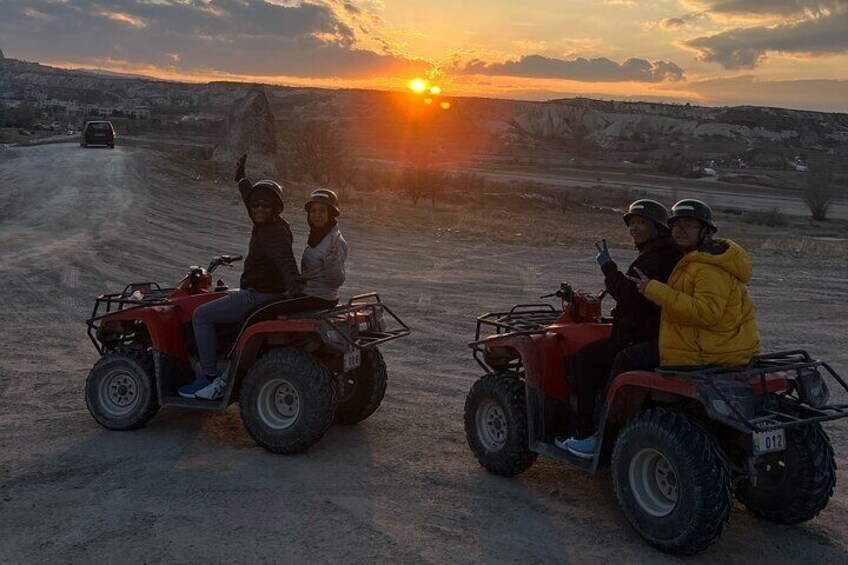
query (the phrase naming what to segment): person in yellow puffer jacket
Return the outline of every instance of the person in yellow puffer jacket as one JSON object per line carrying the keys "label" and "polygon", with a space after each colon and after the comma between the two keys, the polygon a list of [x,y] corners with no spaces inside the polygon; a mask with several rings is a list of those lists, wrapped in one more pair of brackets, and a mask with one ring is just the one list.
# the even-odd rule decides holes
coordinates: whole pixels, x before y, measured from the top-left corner
{"label": "person in yellow puffer jacket", "polygon": [[[717,230],[709,206],[697,200],[685,199],[674,205],[669,222],[675,242],[686,254],[678,263],[670,276],[667,284],[649,279],[640,273],[638,277],[630,277],[644,296],[661,308],[661,321],[659,341],[659,365],[663,367],[677,367],[715,365],[722,366],[739,366],[747,364],[751,357],[759,352],[760,339],[753,307],[746,285],[751,280],[751,265],[747,253],[737,244],[729,240],[713,239],[713,235]],[[618,370],[648,369],[654,367],[634,367],[632,362],[628,366],[619,366]]]}
{"label": "person in yellow puffer jacket", "polygon": [[[668,221],[674,242],[685,254],[676,264],[666,284],[648,277],[638,268],[634,269],[638,276],[625,275],[645,297],[661,308],[659,338],[629,346],[618,352],[613,361],[607,386],[611,385],[616,376],[627,371],[641,370],[652,371],[658,367],[735,366],[747,364],[751,357],[759,352],[759,335],[752,305],[746,286],[751,277],[751,266],[747,253],[733,241],[711,238],[717,230],[709,206],[697,200],[687,199],[675,203]],[[597,434],[584,439],[570,439],[565,446],[568,451],[581,458],[592,459],[597,448]]]}

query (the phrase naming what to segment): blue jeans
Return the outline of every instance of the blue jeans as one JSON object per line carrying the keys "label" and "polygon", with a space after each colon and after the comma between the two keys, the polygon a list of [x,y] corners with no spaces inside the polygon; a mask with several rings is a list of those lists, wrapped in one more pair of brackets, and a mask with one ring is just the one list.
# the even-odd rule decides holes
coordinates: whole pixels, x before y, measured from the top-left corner
{"label": "blue jeans", "polygon": [[192,321],[200,365],[200,374],[214,377],[217,373],[216,358],[216,351],[217,343],[215,331],[215,324],[225,324],[243,321],[249,312],[259,305],[280,299],[284,295],[273,293],[266,293],[258,292],[252,289],[240,289],[223,297],[209,302],[199,307],[193,312]]}

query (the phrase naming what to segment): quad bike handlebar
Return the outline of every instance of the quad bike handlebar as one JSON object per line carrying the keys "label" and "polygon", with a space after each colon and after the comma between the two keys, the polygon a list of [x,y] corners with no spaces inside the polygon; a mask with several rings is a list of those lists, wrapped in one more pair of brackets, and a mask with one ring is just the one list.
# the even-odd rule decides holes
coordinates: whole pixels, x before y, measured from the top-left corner
{"label": "quad bike handlebar", "polygon": [[226,266],[231,266],[232,263],[237,262],[243,260],[243,256],[239,255],[222,255],[213,257],[206,271],[211,274],[216,268],[223,265]]}
{"label": "quad bike handlebar", "polygon": [[576,294],[578,294],[590,301],[595,301],[600,302],[609,293],[606,289],[597,294],[585,291],[575,290],[573,288],[569,283],[563,282],[560,287],[556,292],[540,296],[540,299],[544,299],[556,297],[560,298],[566,304],[571,302]]}

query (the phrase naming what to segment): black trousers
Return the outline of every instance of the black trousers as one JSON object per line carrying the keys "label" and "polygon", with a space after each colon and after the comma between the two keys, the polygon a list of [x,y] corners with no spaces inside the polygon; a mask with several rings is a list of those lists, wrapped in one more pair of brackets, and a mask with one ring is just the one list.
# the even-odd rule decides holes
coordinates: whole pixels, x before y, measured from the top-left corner
{"label": "black trousers", "polygon": [[659,366],[659,353],[657,340],[628,345],[612,337],[591,342],[582,348],[575,354],[572,364],[567,368],[572,376],[572,386],[571,401],[572,411],[575,416],[574,434],[581,438],[590,436],[596,431],[605,394],[614,377],[630,370],[652,370]]}
{"label": "black trousers", "polygon": [[658,340],[653,340],[632,345],[621,350],[615,358],[610,375],[610,381],[617,375],[629,371],[642,370],[651,371],[659,367],[660,363]]}
{"label": "black trousers", "polygon": [[574,423],[574,432],[577,437],[586,437],[594,433],[596,425],[594,416],[599,396],[604,390],[617,355],[624,346],[616,338],[610,337],[591,342],[578,350],[567,368],[572,377],[571,382],[572,386],[571,401],[572,412],[575,416]]}

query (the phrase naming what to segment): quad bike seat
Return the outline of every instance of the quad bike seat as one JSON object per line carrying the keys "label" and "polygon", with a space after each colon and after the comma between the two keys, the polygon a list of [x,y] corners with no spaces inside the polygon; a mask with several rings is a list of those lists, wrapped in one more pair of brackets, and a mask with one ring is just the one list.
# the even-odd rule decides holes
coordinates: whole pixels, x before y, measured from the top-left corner
{"label": "quad bike seat", "polygon": [[310,317],[320,312],[325,312],[329,310],[317,310],[290,312],[285,312],[285,305],[292,300],[297,299],[285,299],[259,305],[250,310],[243,320],[242,324],[248,323],[252,325],[259,322],[276,319],[291,317],[295,316],[300,317]]}

